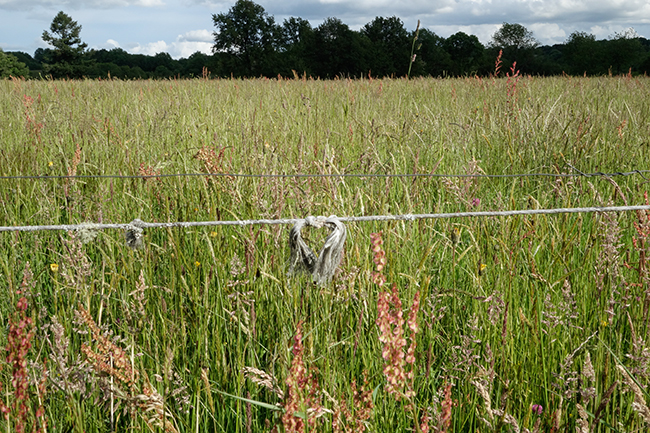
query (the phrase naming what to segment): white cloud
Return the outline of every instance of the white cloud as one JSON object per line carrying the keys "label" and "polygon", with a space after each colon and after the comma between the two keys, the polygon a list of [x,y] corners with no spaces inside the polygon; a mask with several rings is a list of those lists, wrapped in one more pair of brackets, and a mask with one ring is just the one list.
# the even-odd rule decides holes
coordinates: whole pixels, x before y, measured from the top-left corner
{"label": "white cloud", "polygon": [[71,10],[90,9],[113,9],[131,6],[142,7],[158,7],[166,5],[163,0],[70,0],[65,1],[47,0],[0,0],[0,9],[15,10],[33,10],[38,9],[59,10],[63,8]]}
{"label": "white cloud", "polygon": [[623,26],[617,25],[609,25],[605,26],[597,25],[591,27],[588,32],[594,35],[598,39],[608,39],[613,36],[617,33],[621,33],[628,28]]}
{"label": "white cloud", "polygon": [[154,55],[158,53],[164,52],[168,52],[169,46],[165,41],[159,40],[161,41],[152,42],[142,45],[138,44],[128,50],[130,52],[136,54]]}
{"label": "white cloud", "polygon": [[[217,12],[220,11],[225,11],[232,7],[235,1],[229,0],[184,0],[184,2],[189,4],[203,6]],[[257,4],[262,4],[266,2],[260,1],[256,1]]]}
{"label": "white cloud", "polygon": [[541,19],[556,19],[559,17],[576,14],[580,14],[589,11],[591,6],[597,8],[597,1],[590,2],[577,0],[553,0],[551,1],[532,1],[529,7],[535,16]]}
{"label": "white cloud", "polygon": [[190,31],[178,36],[177,41],[180,42],[206,42],[213,43],[213,32],[208,30],[203,29],[201,30],[196,30]]}
{"label": "white cloud", "polygon": [[91,49],[98,50],[104,49],[109,50],[116,48],[120,48],[120,43],[112,39],[108,39],[103,43],[97,44],[90,46]]}
{"label": "white cloud", "polygon": [[137,54],[154,55],[163,52],[167,52],[175,59],[188,57],[197,51],[206,54],[211,54],[213,42],[211,31],[204,30],[198,30],[190,31],[178,36],[174,42],[168,43],[163,40],[142,44],[135,44],[126,50],[132,53]]}
{"label": "white cloud", "polygon": [[131,5],[145,7],[156,7],[163,6],[166,4],[161,0],[139,0],[132,2]]}
{"label": "white cloud", "polygon": [[211,54],[211,51],[213,43],[205,42],[176,42],[171,44],[171,47],[169,51],[170,55],[174,58],[187,58],[196,52],[201,52],[205,54]]}
{"label": "white cloud", "polygon": [[527,28],[532,31],[535,38],[544,45],[550,45],[563,43],[567,38],[567,32],[557,24],[553,23],[536,23],[531,25]]}

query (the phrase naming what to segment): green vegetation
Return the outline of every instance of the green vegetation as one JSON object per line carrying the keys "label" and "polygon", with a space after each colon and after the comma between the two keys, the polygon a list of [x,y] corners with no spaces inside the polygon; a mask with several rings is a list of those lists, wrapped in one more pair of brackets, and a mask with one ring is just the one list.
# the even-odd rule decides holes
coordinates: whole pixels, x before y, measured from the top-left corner
{"label": "green vegetation", "polygon": [[[146,229],[141,250],[128,248],[122,231],[0,232],[0,347],[8,347],[8,362],[2,357],[0,408],[12,414],[0,424],[1,431],[28,430],[47,419],[48,431],[97,432],[137,430],[196,432],[297,431],[304,422],[310,431],[344,431],[344,427],[383,432],[420,430],[457,432],[538,431],[642,431],[648,427],[650,271],[649,212],[350,223],[343,261],[331,285],[318,288],[305,276],[287,277],[289,226]],[[565,173],[645,170],[650,159],[650,79],[643,77],[531,78],[512,73],[505,79],[317,80],[0,81],[0,175],[51,175],[211,173],[446,173],[469,174]],[[637,204],[647,204],[647,179],[636,174],[628,177],[410,178],[260,178],[224,177],[0,179],[0,226],[96,222],[229,220],[339,215],[344,216]],[[305,227],[303,237],[317,250],[326,233]]]}
{"label": "green vegetation", "polygon": [[42,35],[42,40],[54,48],[49,50],[44,63],[44,72],[55,77],[80,78],[88,71],[88,61],[84,61],[87,44],[82,42],[80,36],[81,26],[68,15],[61,11],[54,17],[50,27],[50,31],[44,31]]}
{"label": "green vegetation", "polygon": [[14,56],[10,54],[4,53],[0,48],[0,78],[7,78],[13,76],[18,77],[25,76],[29,76],[29,70],[25,64],[21,62]]}
{"label": "green vegetation", "polygon": [[506,65],[516,62],[521,73],[537,76],[550,76],[567,74],[593,76],[618,74],[644,75],[650,72],[650,40],[639,35],[632,27],[598,42],[592,34],[575,32],[562,44],[541,47],[532,32],[520,24],[504,23],[485,47],[476,36],[458,32],[444,39],[423,26],[409,32],[398,17],[377,17],[356,32],[338,18],[330,17],[314,28],[306,19],[291,17],[279,24],[259,5],[250,0],[237,0],[227,13],[212,14],[214,42],[211,56],[197,51],[187,58],[175,60],[167,53],[158,53],[152,56],[128,53],[121,48],[88,50],[80,38],[81,27],[62,11],[53,19],[50,32],[44,31],[42,39],[54,48],[37,49],[33,57],[23,52],[12,53],[30,68],[30,77],[65,78],[118,78],[123,79],[219,77],[223,78],[264,77],[268,78],[305,76],[323,79],[373,77],[439,77],[490,76],[494,71],[494,59],[500,56]]}

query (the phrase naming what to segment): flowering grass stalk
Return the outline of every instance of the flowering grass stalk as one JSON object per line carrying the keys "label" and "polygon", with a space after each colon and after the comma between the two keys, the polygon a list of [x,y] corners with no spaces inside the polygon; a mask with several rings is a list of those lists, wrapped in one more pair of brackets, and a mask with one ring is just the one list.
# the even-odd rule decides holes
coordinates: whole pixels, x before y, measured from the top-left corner
{"label": "flowering grass stalk", "polygon": [[[111,400],[115,397],[126,402],[129,408],[137,411],[148,426],[161,428],[168,433],[177,433],[174,417],[165,405],[164,399],[152,385],[146,375],[142,375],[144,382],[140,383],[140,373],[132,364],[132,360],[123,348],[119,347],[104,334],[89,313],[83,306],[79,305],[75,312],[79,320],[89,328],[95,348],[85,343],[81,344],[81,350],[86,356],[93,369],[99,374],[106,375],[111,379],[108,390]],[[126,391],[119,386],[126,387]]]}
{"label": "flowering grass stalk", "polygon": [[440,419],[440,426],[439,430],[443,433],[448,432],[451,426],[453,401],[451,395],[452,383],[446,383],[444,390],[444,398],[442,402],[442,413]]}
{"label": "flowering grass stalk", "polygon": [[[383,345],[382,356],[385,362],[383,372],[387,382],[387,390],[389,394],[393,394],[398,400],[402,398],[411,399],[416,395],[413,386],[415,374],[415,350],[417,345],[415,337],[419,329],[417,323],[417,315],[420,304],[420,292],[416,292],[412,305],[409,311],[408,321],[404,321],[401,302],[396,284],[393,284],[391,293],[384,291],[380,292],[377,305],[378,311],[377,325],[379,329],[379,340]],[[409,344],[405,335],[404,327],[405,323],[410,331],[408,335]],[[404,351],[408,343],[408,350]]]}
{"label": "flowering grass stalk", "polygon": [[520,72],[516,67],[516,60],[511,67],[509,72],[506,73],[507,81],[506,85],[507,99],[507,107],[509,115],[512,116],[512,120],[516,121],[518,116],[517,114],[518,86],[520,79],[521,79]]}
{"label": "flowering grass stalk", "polygon": [[634,397],[634,402],[632,403],[632,407],[637,414],[642,418],[647,428],[650,427],[650,409],[645,399],[646,390],[645,394],[637,382],[630,374],[626,368],[619,364],[618,363],[617,367],[623,378],[623,382],[632,390]]}
{"label": "flowering grass stalk", "polygon": [[373,261],[375,264],[375,270],[372,274],[373,282],[379,286],[382,287],[386,281],[386,277],[383,273],[384,268],[387,262],[385,252],[382,247],[383,243],[382,232],[377,233],[373,233],[370,235],[372,244],[373,257]]}
{"label": "flowering grass stalk", "polygon": [[[0,411],[8,422],[7,427],[12,427],[18,433],[29,431],[27,427],[32,426],[31,432],[47,432],[47,421],[42,403],[42,395],[40,395],[34,412],[35,405],[30,388],[30,383],[28,366],[28,357],[35,333],[33,319],[28,316],[29,303],[26,296],[31,292],[34,286],[33,281],[33,275],[28,261],[25,268],[21,285],[16,293],[19,297],[15,310],[10,319],[6,350],[7,354],[6,361],[11,367],[11,388],[13,392],[8,405],[0,398]],[[38,392],[43,393],[43,387],[39,385]]]}
{"label": "flowering grass stalk", "polygon": [[356,432],[363,433],[366,429],[366,425],[372,414],[374,405],[372,399],[372,390],[368,388],[367,376],[364,371],[364,384],[358,387],[355,379],[351,382],[351,388],[353,395],[352,404],[353,402],[353,411],[347,407],[345,399],[341,398],[333,415],[332,427],[334,432]]}
{"label": "flowering grass stalk", "polygon": [[81,349],[97,372],[103,373],[115,378],[134,393],[139,376],[138,371],[132,367],[130,358],[126,352],[103,334],[87,310],[83,306],[79,305],[76,312],[78,317],[83,323],[87,325],[91,332],[92,338],[95,343],[95,349],[85,343],[82,343]]}
{"label": "flowering grass stalk", "polygon": [[499,50],[499,53],[495,62],[495,64],[494,77],[498,77],[502,64],[502,60],[503,50]]}
{"label": "flowering grass stalk", "polygon": [[294,432],[303,432],[315,428],[317,420],[324,412],[319,394],[319,385],[316,377],[313,373],[308,373],[303,357],[304,355],[304,347],[302,343],[302,321],[296,325],[296,333],[293,339],[294,344],[292,350],[293,357],[289,371],[289,375],[286,380],[287,387],[286,398],[284,405],[284,413],[282,417],[282,423],[287,433]]}
{"label": "flowering grass stalk", "polygon": [[[414,387],[416,364],[415,350],[417,346],[416,335],[419,331],[417,316],[420,306],[420,291],[415,294],[405,322],[402,307],[402,302],[399,296],[397,285],[393,283],[391,291],[381,290],[378,295],[376,324],[379,330],[379,340],[382,345],[382,357],[384,361],[383,373],[387,382],[386,389],[388,393],[394,396],[397,401],[404,399],[408,401],[407,408],[414,413],[414,423],[418,431],[422,425],[426,431],[428,427],[428,419],[425,412],[420,424],[418,424],[414,401],[416,394]],[[382,272],[386,263],[385,252],[381,246],[383,244],[382,233],[372,233],[371,239],[375,271],[373,275],[373,281],[380,287],[384,287],[385,277]],[[409,332],[405,333],[405,325]],[[408,344],[408,349],[404,350]]]}
{"label": "flowering grass stalk", "polygon": [[[409,66],[407,74],[407,78],[410,78],[411,69],[414,62],[415,62],[416,56],[415,52],[416,48],[416,40],[417,42],[419,36],[420,20],[418,20],[418,21],[411,48],[410,59]],[[418,47],[418,50],[421,45],[421,43]]]}
{"label": "flowering grass stalk", "polygon": [[[420,305],[420,291],[416,292],[413,302],[409,311],[408,320],[404,320],[401,300],[395,283],[390,291],[383,290],[379,293],[377,304],[378,316],[376,323],[379,329],[379,340],[383,345],[382,354],[385,364],[383,371],[384,375],[387,380],[387,390],[389,394],[393,394],[398,400],[402,398],[411,399],[416,395],[413,388],[415,361],[415,350],[417,346],[415,337],[419,330],[417,322],[417,315]],[[383,271],[386,261],[385,252],[382,247],[382,232],[371,234],[373,257],[375,265],[375,271],[373,275],[373,281],[382,288],[386,280]],[[410,331],[408,335],[409,343],[405,335],[405,323]],[[408,343],[408,349],[403,352]]]}

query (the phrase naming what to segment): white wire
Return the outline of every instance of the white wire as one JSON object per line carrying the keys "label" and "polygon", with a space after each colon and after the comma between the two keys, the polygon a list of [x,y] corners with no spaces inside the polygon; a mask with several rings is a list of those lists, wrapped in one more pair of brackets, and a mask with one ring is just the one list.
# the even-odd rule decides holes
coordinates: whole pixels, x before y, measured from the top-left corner
{"label": "white wire", "polygon": [[[622,212],[627,211],[650,210],[650,205],[640,205],[636,206],[616,206],[571,208],[537,209],[498,211],[488,211],[416,214],[339,217],[340,222],[392,221],[410,221],[422,219],[440,219],[486,217],[499,217],[525,215],[607,212]],[[141,221],[137,219],[129,223],[117,224],[100,224],[88,223],[65,225],[4,226],[0,226],[0,232],[13,232],[17,231],[28,232],[52,230],[62,230],[66,231],[79,230],[92,230],[121,229],[126,230],[154,228],[167,228],[178,227],[182,228],[195,227],[229,226],[267,225],[294,224],[303,218],[293,219],[268,219],[217,221],[201,221],[154,223]]]}

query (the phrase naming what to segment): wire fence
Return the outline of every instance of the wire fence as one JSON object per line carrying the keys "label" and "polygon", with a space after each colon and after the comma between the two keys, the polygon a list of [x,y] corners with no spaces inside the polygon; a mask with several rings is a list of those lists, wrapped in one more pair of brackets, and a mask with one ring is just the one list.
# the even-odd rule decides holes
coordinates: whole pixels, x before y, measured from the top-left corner
{"label": "wire fence", "polygon": [[[0,226],[0,232],[27,232],[61,230],[65,231],[86,230],[98,231],[107,229],[140,230],[151,228],[175,228],[226,226],[271,225],[293,224],[306,220],[302,218],[290,218],[288,219],[260,219],[217,221],[160,222],[147,222],[136,219],[129,223],[103,224],[88,223],[65,225]],[[590,213],[640,211],[650,211],[650,205],[638,205],[634,206],[617,206],[541,209],[512,210],[500,211],[485,211],[465,212],[386,215],[338,217],[340,222],[404,221],[411,221],[423,219],[437,219],[516,216],[521,215],[543,215],[577,213]]]}
{"label": "wire fence", "polygon": [[306,173],[288,174],[257,174],[235,173],[182,173],[135,175],[106,174],[88,175],[12,175],[0,176],[0,180],[43,180],[66,179],[141,179],[187,177],[199,177],[203,176],[216,177],[245,178],[421,178],[509,178],[532,177],[609,177],[638,175],[647,181],[650,180],[645,176],[650,170],[636,170],[624,172],[617,172],[607,173],[601,172],[585,173],[570,166],[576,173],[532,173],[510,174],[454,174],[432,173],[376,173],[372,174],[354,173],[330,174],[310,174]]}

